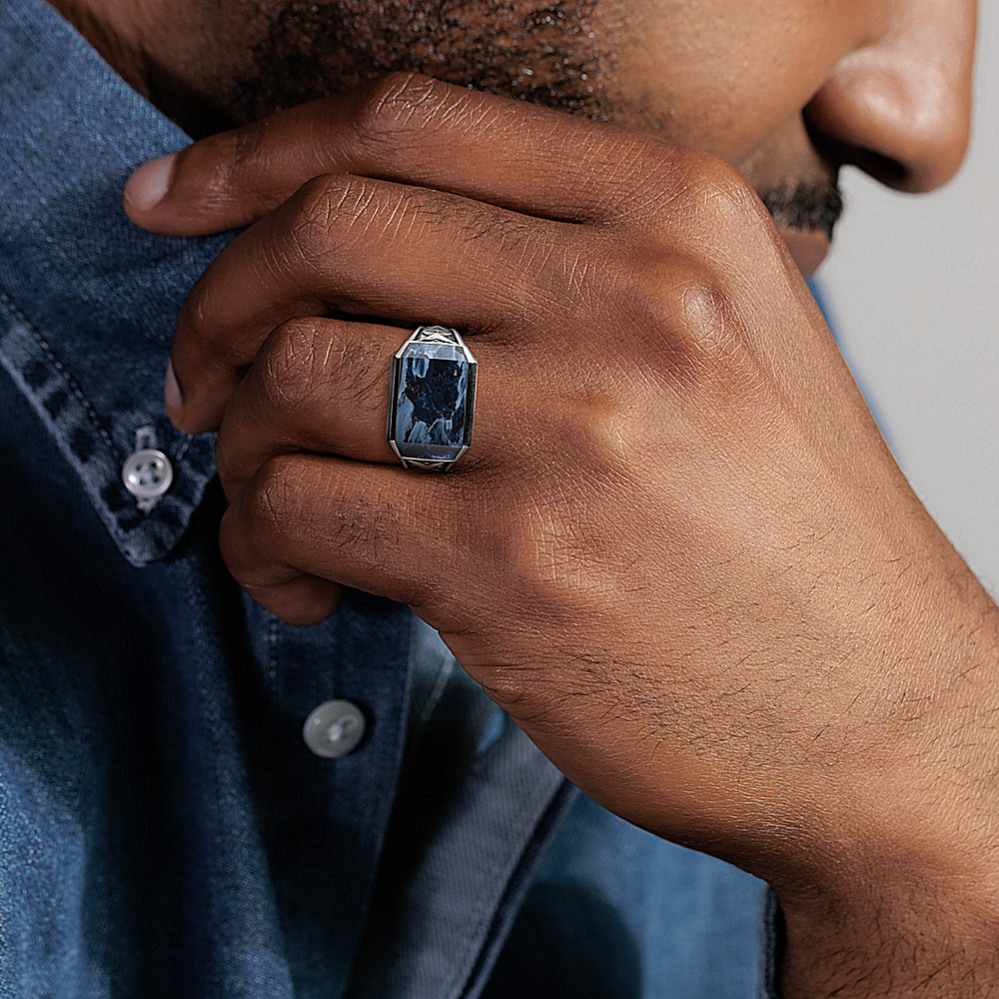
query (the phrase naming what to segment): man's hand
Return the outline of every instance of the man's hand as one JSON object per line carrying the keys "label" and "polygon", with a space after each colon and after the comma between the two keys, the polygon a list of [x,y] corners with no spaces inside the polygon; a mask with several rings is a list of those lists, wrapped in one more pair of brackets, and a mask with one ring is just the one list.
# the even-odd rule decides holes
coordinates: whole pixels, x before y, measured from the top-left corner
{"label": "man's hand", "polygon": [[[914,497],[885,447],[811,298],[763,207],[739,173],[720,161],[629,132],[415,77],[398,76],[202,142],[137,176],[125,195],[131,217],[150,230],[184,237],[249,224],[199,280],[179,319],[167,396],[174,423],[190,433],[219,428],[218,468],[231,505],[222,524],[221,549],[236,580],[275,614],[304,625],[332,612],[340,583],[405,602],[440,632],[461,663],[573,780],[596,799],[642,827],[736,862],[774,883],[789,920],[786,996],[980,996],[999,986],[996,964],[997,864],[996,609]],[[384,440],[389,360],[414,325],[431,322],[460,328],[480,363],[474,446],[447,476],[402,470]]]}

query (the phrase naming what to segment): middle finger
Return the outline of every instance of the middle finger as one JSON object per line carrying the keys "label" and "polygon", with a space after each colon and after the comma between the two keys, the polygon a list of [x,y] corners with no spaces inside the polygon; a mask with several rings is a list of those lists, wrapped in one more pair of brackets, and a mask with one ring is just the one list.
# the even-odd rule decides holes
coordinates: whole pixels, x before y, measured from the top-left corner
{"label": "middle finger", "polygon": [[525,324],[519,319],[542,301],[572,301],[562,285],[590,235],[587,227],[533,218],[447,193],[347,175],[332,175],[309,182],[288,202],[235,239],[205,272],[182,309],[171,355],[183,399],[181,410],[170,412],[177,426],[191,434],[216,428],[232,390],[272,329],[291,318],[322,315],[334,310],[410,323],[433,322],[470,331],[491,331]]}

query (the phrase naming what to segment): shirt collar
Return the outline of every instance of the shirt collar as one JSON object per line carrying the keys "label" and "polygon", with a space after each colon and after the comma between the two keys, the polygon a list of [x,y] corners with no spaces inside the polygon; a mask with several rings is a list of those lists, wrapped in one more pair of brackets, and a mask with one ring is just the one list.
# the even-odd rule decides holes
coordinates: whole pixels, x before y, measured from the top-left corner
{"label": "shirt collar", "polygon": [[[163,557],[175,547],[214,470],[211,437],[187,437],[172,428],[162,408],[162,382],[177,313],[195,279],[226,243],[227,236],[182,241],[151,235],[132,226],[120,206],[124,180],[141,162],[188,145],[189,137],[126,84],[44,0],[2,0],[0,14],[0,359],[79,474],[83,488],[127,560],[139,566]],[[128,457],[145,446],[164,451],[173,467],[173,483],[164,496],[139,500],[125,488],[121,474]]]}

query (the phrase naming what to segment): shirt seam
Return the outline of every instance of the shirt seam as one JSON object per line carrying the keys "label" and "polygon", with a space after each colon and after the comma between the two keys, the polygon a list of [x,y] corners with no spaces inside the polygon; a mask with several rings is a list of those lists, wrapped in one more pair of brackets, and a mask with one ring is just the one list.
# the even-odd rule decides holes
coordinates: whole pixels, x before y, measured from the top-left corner
{"label": "shirt seam", "polygon": [[[199,458],[198,437],[175,430],[168,434],[170,458],[176,472],[185,475],[180,489],[156,500],[154,505],[167,510],[166,515],[150,516],[152,511],[126,494],[120,475],[126,456],[134,452],[133,442],[116,443],[115,432],[143,416],[154,429],[162,421],[138,403],[134,414],[111,404],[105,418],[50,342],[51,329],[35,320],[11,293],[8,286],[0,282],[0,367],[10,373],[16,392],[29,402],[61,453],[79,477],[90,502],[123,556],[135,566],[143,566],[169,555],[188,529],[191,516],[203,497],[204,487],[212,473],[210,465]],[[46,399],[55,398],[54,385],[67,401],[67,416],[52,410]],[[86,455],[81,454],[76,444],[78,429],[89,438]],[[45,372],[42,385],[33,384],[31,364]],[[108,488],[121,492],[125,506],[108,499]],[[141,524],[129,519],[132,511],[141,516]]]}
{"label": "shirt seam", "polygon": [[66,385],[83,408],[89,420],[116,460],[120,461],[122,454],[104,425],[97,412],[70,372],[59,359],[38,327],[17,304],[4,289],[0,286],[0,303],[5,305],[17,321],[21,323],[43,351],[55,369],[65,381]]}
{"label": "shirt seam", "polygon": [[[493,900],[481,897],[477,901],[472,931],[467,937],[473,941],[478,941],[478,946],[470,967],[466,965],[453,968],[442,993],[446,996],[460,995],[473,974],[490,928],[495,920],[497,912],[497,903],[502,901],[503,895],[498,899]],[[535,818],[528,835],[521,845],[504,881],[504,895],[535,839],[540,820]],[[529,804],[522,803],[513,816],[513,826],[521,828],[524,819],[538,815],[538,808]],[[546,814],[558,792],[566,782],[564,777],[556,786],[552,794],[548,799],[542,811],[542,817]]]}

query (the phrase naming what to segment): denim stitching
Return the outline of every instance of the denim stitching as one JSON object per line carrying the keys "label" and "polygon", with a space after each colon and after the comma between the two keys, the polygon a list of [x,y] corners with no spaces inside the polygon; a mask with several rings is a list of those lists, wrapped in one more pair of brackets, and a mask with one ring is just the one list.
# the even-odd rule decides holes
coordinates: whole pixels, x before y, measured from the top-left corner
{"label": "denim stitching", "polygon": [[5,305],[32,336],[43,350],[56,370],[62,377],[74,396],[81,405],[100,436],[110,450],[116,460],[120,460],[121,455],[93,407],[80,389],[71,375],[52,350],[37,327],[0,287],[0,301]]}

